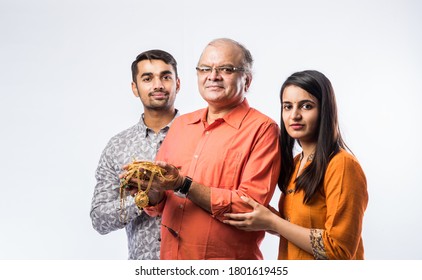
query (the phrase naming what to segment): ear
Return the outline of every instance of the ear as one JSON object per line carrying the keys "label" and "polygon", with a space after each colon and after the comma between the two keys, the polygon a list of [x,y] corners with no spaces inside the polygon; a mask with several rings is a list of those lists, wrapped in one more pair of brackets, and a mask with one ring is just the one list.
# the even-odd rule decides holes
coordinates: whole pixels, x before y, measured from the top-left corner
{"label": "ear", "polygon": [[252,79],[252,75],[248,74],[246,74],[245,81],[245,92],[247,92],[248,91],[251,84]]}
{"label": "ear", "polygon": [[139,94],[136,83],[134,82],[131,83],[131,84],[133,95],[134,93],[135,97],[140,97]]}
{"label": "ear", "polygon": [[176,94],[179,92],[180,88],[180,80],[178,77],[176,80]]}

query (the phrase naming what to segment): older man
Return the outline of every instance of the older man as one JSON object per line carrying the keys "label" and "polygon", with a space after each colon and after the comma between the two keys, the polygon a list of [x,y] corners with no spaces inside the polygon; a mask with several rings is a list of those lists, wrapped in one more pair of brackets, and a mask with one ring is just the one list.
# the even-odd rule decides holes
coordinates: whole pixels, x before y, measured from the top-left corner
{"label": "older man", "polygon": [[259,246],[265,235],[264,231],[248,232],[237,229],[221,222],[226,212],[243,212],[250,211],[249,206],[239,197],[244,196],[250,197],[265,205],[269,203],[275,189],[280,168],[279,127],[273,120],[249,106],[245,96],[253,79],[251,71],[253,60],[249,50],[239,43],[230,39],[215,39],[207,45],[200,58],[197,67],[198,87],[201,95],[209,107],[179,117],[174,122],[156,158],[158,164],[167,170],[168,174],[176,177],[173,181],[154,180],[153,189],[164,191],[161,199],[151,198],[151,206],[144,208],[151,215],[162,215],[161,242],[160,259],[263,259]]}

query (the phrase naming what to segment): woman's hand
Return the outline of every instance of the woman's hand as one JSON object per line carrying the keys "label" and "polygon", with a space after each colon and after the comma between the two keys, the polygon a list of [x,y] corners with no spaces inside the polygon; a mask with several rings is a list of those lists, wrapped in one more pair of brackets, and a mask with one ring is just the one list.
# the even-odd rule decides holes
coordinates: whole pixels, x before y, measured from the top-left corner
{"label": "woman's hand", "polygon": [[225,216],[227,219],[222,222],[234,226],[239,229],[247,231],[256,231],[263,230],[274,231],[273,226],[273,222],[274,218],[278,218],[278,216],[272,212],[266,207],[260,204],[254,200],[250,198],[242,196],[241,199],[253,207],[253,211],[248,213],[226,213]]}

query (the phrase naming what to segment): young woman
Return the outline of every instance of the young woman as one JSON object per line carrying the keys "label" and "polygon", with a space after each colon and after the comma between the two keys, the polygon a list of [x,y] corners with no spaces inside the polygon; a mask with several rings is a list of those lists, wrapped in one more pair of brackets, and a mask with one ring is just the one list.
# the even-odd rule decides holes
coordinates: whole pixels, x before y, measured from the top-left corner
{"label": "young woman", "polygon": [[[279,186],[282,193],[279,203],[279,212],[259,204],[250,198],[241,197],[254,208],[250,213],[227,213],[225,222],[240,229],[249,231],[264,230],[280,235],[278,259],[364,259],[364,249],[361,235],[364,212],[368,202],[367,185],[365,175],[356,158],[349,152],[341,136],[338,124],[336,101],[331,83],[323,74],[317,71],[303,71],[292,74],[283,84],[281,90],[281,133],[282,167],[279,179]],[[294,155],[295,142],[301,147],[301,153]]]}

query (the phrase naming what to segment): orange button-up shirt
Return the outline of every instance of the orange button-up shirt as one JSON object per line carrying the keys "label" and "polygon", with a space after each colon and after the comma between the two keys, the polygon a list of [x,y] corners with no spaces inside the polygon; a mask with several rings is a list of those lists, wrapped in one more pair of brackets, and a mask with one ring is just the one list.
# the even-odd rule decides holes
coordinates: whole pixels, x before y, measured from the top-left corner
{"label": "orange button-up shirt", "polygon": [[169,131],[157,155],[156,160],[164,161],[179,167],[181,174],[191,177],[195,181],[211,188],[211,214],[199,207],[188,199],[175,196],[173,191],[167,191],[165,201],[154,207],[150,207],[145,210],[151,215],[162,214],[161,241],[161,259],[263,259],[259,246],[265,234],[263,231],[250,232],[242,231],[221,222],[224,218],[223,214],[229,212],[250,212],[251,208],[240,199],[241,195],[253,198],[266,206],[271,199],[278,179],[280,167],[279,127],[273,120],[249,106],[246,100],[221,119],[208,126],[206,121],[207,109],[202,109],[176,118]]}
{"label": "orange button-up shirt", "polygon": [[[360,165],[353,155],[342,149],[329,162],[324,178],[322,192],[316,192],[310,204],[303,205],[304,191],[294,192],[296,176],[300,162],[296,157],[296,166],[293,178],[289,184],[287,194],[282,195],[279,203],[280,213],[287,220],[294,224],[307,228],[322,229],[321,241],[317,242],[319,248],[313,248],[320,250],[329,259],[364,259],[364,248],[361,234],[364,214],[368,201],[367,184],[365,175]],[[301,249],[281,236],[279,248],[279,259],[314,259],[314,256]]]}

